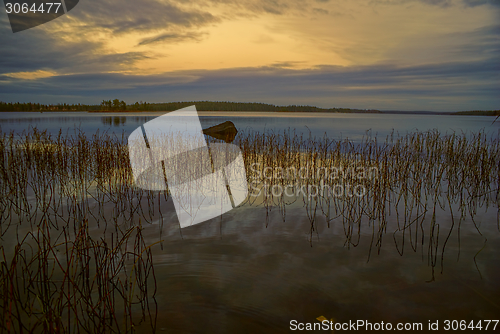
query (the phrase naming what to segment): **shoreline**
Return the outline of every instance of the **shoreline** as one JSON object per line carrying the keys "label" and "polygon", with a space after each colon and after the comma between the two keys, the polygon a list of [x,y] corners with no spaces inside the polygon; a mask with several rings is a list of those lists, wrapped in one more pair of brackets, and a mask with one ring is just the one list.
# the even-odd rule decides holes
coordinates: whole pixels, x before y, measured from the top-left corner
{"label": "shoreline", "polygon": [[[230,113],[253,113],[258,112],[267,113],[296,114],[298,113],[305,114],[309,113],[314,114],[320,113],[325,114],[374,114],[397,115],[410,115],[447,116],[482,116],[497,117],[500,115],[500,111],[471,111],[449,112],[416,111],[330,111],[326,110],[306,111],[292,111],[250,110],[244,111],[240,110],[236,111],[226,110],[196,110],[199,112]],[[0,111],[0,113],[60,113],[94,113],[98,114],[111,113],[115,114],[116,113],[163,113],[170,112],[170,110],[155,111],[134,110],[53,110],[44,110],[40,111],[36,110],[26,111]]]}

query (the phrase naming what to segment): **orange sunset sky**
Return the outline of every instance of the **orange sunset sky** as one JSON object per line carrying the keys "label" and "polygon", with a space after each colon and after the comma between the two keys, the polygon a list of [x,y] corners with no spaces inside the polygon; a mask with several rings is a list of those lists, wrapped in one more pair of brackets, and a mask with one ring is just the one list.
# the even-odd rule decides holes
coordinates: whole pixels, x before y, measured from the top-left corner
{"label": "orange sunset sky", "polygon": [[67,14],[51,22],[22,32],[12,33],[5,10],[0,18],[0,100],[5,102],[84,103],[98,103],[103,99],[120,98],[131,104],[136,101],[161,102],[196,100],[259,102],[279,104],[306,104],[327,107],[452,111],[478,109],[499,109],[500,67],[500,1],[496,0],[308,0],[304,1],[256,0],[247,1],[213,0],[176,1],[164,0],[124,1],[101,1],[81,0],[77,6]]}

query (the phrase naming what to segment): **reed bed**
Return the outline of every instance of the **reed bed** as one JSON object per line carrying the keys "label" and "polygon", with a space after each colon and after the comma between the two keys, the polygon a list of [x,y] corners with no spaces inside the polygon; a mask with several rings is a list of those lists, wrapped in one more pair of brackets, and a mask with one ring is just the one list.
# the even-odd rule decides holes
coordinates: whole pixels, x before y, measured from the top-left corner
{"label": "reed bed", "polygon": [[[458,234],[458,244],[463,224],[469,224],[487,242],[476,219],[478,211],[495,210],[497,221],[487,222],[500,232],[500,137],[489,139],[485,132],[478,133],[442,135],[438,131],[420,132],[400,136],[393,133],[382,141],[375,137],[366,136],[361,143],[354,144],[348,140],[339,141],[330,139],[299,136],[289,130],[283,133],[269,133],[265,134],[251,133],[237,136],[237,142],[244,155],[248,181],[259,196],[250,196],[249,201],[258,205],[264,205],[269,212],[276,207],[285,221],[287,207],[299,201],[304,207],[310,222],[310,243],[318,224],[341,224],[344,230],[346,247],[359,246],[362,231],[372,231],[368,260],[373,249],[380,253],[384,237],[391,236],[398,252],[402,255],[408,249],[426,256],[434,278],[434,269],[439,264],[443,272],[446,245],[454,232]],[[440,209],[449,212],[451,224],[437,220],[437,213]],[[395,226],[390,226],[390,221],[395,222]]]}
{"label": "reed bed", "polygon": [[122,144],[124,139],[98,133],[89,138],[80,132],[74,136],[52,136],[34,129],[16,138],[13,133],[1,135],[0,141],[0,236],[0,313],[4,320],[0,324],[0,332],[93,333],[118,332],[132,332],[139,323],[148,322],[155,330],[156,304],[155,300],[156,284],[152,262],[151,242],[147,244],[142,234],[142,224],[151,222],[155,207],[152,201],[158,194],[135,188],[130,181],[127,148]]}
{"label": "reed bed", "polygon": [[[100,333],[109,332],[134,332],[137,325],[146,323],[156,330],[156,282],[153,263],[152,246],[162,242],[162,225],[167,222],[165,204],[169,200],[168,191],[149,191],[134,186],[126,138],[98,132],[88,137],[80,131],[71,136],[53,135],[33,129],[20,135],[0,133],[0,316],[0,332]],[[303,206],[308,217],[311,244],[320,224],[342,227],[345,235],[345,247],[359,246],[363,230],[371,232],[370,251],[380,252],[384,239],[391,238],[401,256],[406,250],[422,252],[433,272],[440,263],[442,272],[446,245],[455,230],[460,234],[463,223],[472,224],[480,236],[482,231],[475,218],[479,210],[497,210],[496,228],[500,231],[500,142],[498,138],[488,140],[486,134],[443,135],[435,131],[398,136],[393,134],[382,141],[368,136],[360,143],[302,136],[289,131],[282,133],[239,133],[234,143],[242,150],[250,193],[244,205],[263,206],[268,213],[277,208],[285,222],[287,209],[293,205]],[[143,226],[158,222],[158,240],[146,240],[142,234]],[[436,213],[440,210],[449,210],[451,225],[438,221]],[[358,192],[345,192],[347,187]]]}

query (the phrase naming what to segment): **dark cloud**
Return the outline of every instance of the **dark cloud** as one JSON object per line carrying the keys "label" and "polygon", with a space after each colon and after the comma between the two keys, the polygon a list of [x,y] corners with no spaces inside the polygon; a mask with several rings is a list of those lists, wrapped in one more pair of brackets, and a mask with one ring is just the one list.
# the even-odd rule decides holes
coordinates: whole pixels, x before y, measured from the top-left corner
{"label": "dark cloud", "polygon": [[300,61],[288,61],[284,62],[278,62],[274,63],[269,67],[278,68],[292,68],[297,67],[304,64],[306,62]]}
{"label": "dark cloud", "polygon": [[[179,42],[183,40],[199,40],[204,34],[197,32],[182,32],[187,29],[199,27],[219,20],[209,13],[196,10],[184,10],[167,1],[156,1],[152,0],[138,1],[81,1],[70,13],[47,24],[42,28],[29,29],[13,35],[6,16],[0,16],[0,73],[25,72],[41,70],[54,71],[58,73],[77,73],[107,71],[133,70],[136,62],[145,58],[154,57],[140,52],[130,52],[118,54],[112,54],[106,47],[106,40],[92,41],[96,33],[112,33],[162,31],[158,36],[141,40],[140,45],[164,42]],[[66,32],[50,33],[54,27],[70,29]]]}
{"label": "dark cloud", "polygon": [[[86,74],[64,75],[49,77],[37,80],[26,80],[13,78],[9,78],[8,86],[3,87],[2,93],[16,93],[18,88],[23,86],[34,94],[77,95],[87,96],[90,93],[98,93],[100,91],[124,91],[138,89],[142,87],[150,87],[170,85],[188,82],[191,78],[186,74],[168,75],[128,75],[120,73],[90,73]],[[5,77],[0,76],[0,80]]]}
{"label": "dark cloud", "polygon": [[446,38],[450,40],[467,41],[449,49],[448,52],[451,58],[458,59],[462,59],[466,58],[471,59],[496,57],[500,59],[500,25],[493,25],[487,26],[468,32],[454,33],[447,34]]}
{"label": "dark cloud", "polygon": [[185,41],[200,41],[206,33],[191,32],[187,33],[164,33],[148,38],[144,38],[137,44],[140,45],[154,44],[163,43],[171,43],[169,44],[177,43]]}
{"label": "dark cloud", "polygon": [[464,3],[468,6],[473,7],[483,5],[493,5],[500,6],[500,0],[464,0]]}
{"label": "dark cloud", "polygon": [[451,0],[370,0],[370,4],[374,6],[381,5],[406,5],[409,3],[415,3],[419,2],[431,5],[442,7],[447,7],[451,4]]}
{"label": "dark cloud", "polygon": [[[402,67],[383,65],[356,67],[323,66],[312,69],[301,70],[279,67],[274,65],[256,68],[241,68],[207,71],[186,71],[146,76],[115,73],[104,74],[68,75],[28,81],[16,79],[6,83],[0,76],[0,100],[11,100],[13,96],[21,100],[37,100],[51,98],[50,102],[95,102],[112,97],[123,99],[130,103],[140,100],[147,100],[151,102],[193,100],[255,101],[285,104],[310,104],[333,107],[338,106],[358,107],[395,108],[394,101],[401,103],[398,108],[444,110],[458,110],[457,102],[461,103],[460,109],[489,109],[498,108],[500,101],[498,94],[500,87],[500,65],[497,58],[484,61],[461,63],[453,62],[429,65]],[[448,101],[448,105],[435,106],[436,100]]]}
{"label": "dark cloud", "polygon": [[449,0],[418,0],[424,3],[437,6],[446,7],[450,5],[451,3],[451,1]]}
{"label": "dark cloud", "polygon": [[[400,5],[409,3],[414,2],[419,2],[431,5],[442,7],[447,7],[458,4],[460,3],[450,0],[372,0],[369,2],[373,5],[383,4],[384,5]],[[492,5],[496,6],[500,5],[500,0],[464,0],[461,2],[467,6],[472,7],[483,5]]]}
{"label": "dark cloud", "polygon": [[151,57],[139,52],[132,52],[113,54],[104,51],[104,44],[100,42],[93,42],[82,40],[72,41],[71,36],[63,39],[42,29],[36,28],[13,34],[4,17],[0,19],[0,43],[1,47],[0,58],[0,73],[25,72],[41,70],[55,71],[59,73],[74,73],[92,71],[111,71],[122,70],[126,65],[130,70],[137,61]]}
{"label": "dark cloud", "polygon": [[329,14],[329,11],[321,8],[313,8],[313,12],[318,14],[322,14],[326,15]]}
{"label": "dark cloud", "polygon": [[[33,42],[28,49],[23,49],[10,44],[3,48],[0,60],[0,74],[43,70],[48,71],[55,71],[59,73],[79,73],[91,71],[114,71],[127,69],[133,69],[136,62],[149,57],[140,52],[132,52],[113,54],[98,54],[99,46],[92,43],[65,43],[61,45],[54,43],[43,44],[44,38],[38,39],[34,38],[14,44],[18,46],[26,44],[30,40]],[[33,53],[34,46],[38,46],[35,56]],[[47,49],[47,45],[52,46]]]}
{"label": "dark cloud", "polygon": [[199,10],[189,10],[180,8],[172,2],[166,1],[145,0],[139,1],[106,0],[108,1],[81,1],[76,9],[66,15],[76,18],[85,23],[86,27],[90,29],[99,30],[105,29],[117,33],[158,30],[163,30],[169,28],[188,28],[199,27],[219,20],[208,12],[204,12]]}
{"label": "dark cloud", "polygon": [[[43,26],[49,29],[37,28],[31,29],[12,35],[6,15],[0,16],[0,73],[25,72],[41,70],[54,71],[60,73],[77,73],[105,71],[132,70],[136,62],[145,58],[154,56],[138,52],[130,52],[118,54],[111,54],[107,49],[105,40],[98,42],[89,40],[86,36],[91,36],[98,32],[108,31],[114,34],[132,31],[163,31],[158,36],[141,40],[140,45],[164,42],[179,42],[183,40],[198,40],[204,35],[199,32],[181,32],[186,29],[199,27],[219,20],[209,13],[193,10],[189,11],[180,8],[166,1],[161,2],[152,0],[140,1],[81,1],[77,7],[66,15]],[[66,33],[58,31],[57,34],[52,34],[50,29],[60,26],[69,29]],[[174,32],[169,32],[168,28],[172,28]],[[67,22],[73,22],[69,27]]]}
{"label": "dark cloud", "polygon": [[294,11],[309,11],[313,1],[305,0],[248,0],[244,1],[232,0],[199,0],[199,3],[202,3],[224,5],[227,10],[227,15],[230,19],[232,14],[235,16],[244,16],[250,13],[257,14],[270,13],[268,14],[281,15]]}

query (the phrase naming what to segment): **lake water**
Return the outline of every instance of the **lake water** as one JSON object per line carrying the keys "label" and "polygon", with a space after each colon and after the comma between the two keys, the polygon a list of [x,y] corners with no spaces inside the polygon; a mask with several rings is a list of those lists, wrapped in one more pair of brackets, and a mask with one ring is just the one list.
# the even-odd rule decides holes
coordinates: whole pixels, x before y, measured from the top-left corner
{"label": "lake water", "polygon": [[[374,245],[379,227],[376,221],[362,220],[358,234],[350,212],[328,225],[322,212],[318,211],[311,214],[309,204],[298,202],[286,206],[286,214],[279,205],[266,206],[247,203],[219,217],[185,229],[179,229],[172,201],[157,200],[163,215],[154,214],[150,224],[145,224],[143,235],[152,243],[160,239],[158,230],[162,229],[163,247],[155,246],[153,252],[154,265],[157,282],[158,332],[187,333],[289,333],[292,320],[302,323],[318,323],[316,317],[323,316],[338,323],[346,323],[362,320],[374,323],[422,323],[421,333],[434,332],[428,330],[429,322],[437,322],[442,333],[448,319],[469,322],[500,319],[500,236],[498,222],[498,200],[487,207],[479,206],[473,221],[466,214],[460,229],[453,228],[461,218],[457,208],[451,215],[446,203],[438,205],[434,217],[429,207],[425,222],[417,228],[420,239],[408,239],[402,254],[401,242],[405,234],[400,229],[400,213],[391,209],[385,229],[383,246],[378,249]],[[491,138],[499,138],[500,120],[492,125],[493,118],[469,116],[295,113],[267,113],[199,112],[203,128],[231,120],[240,131],[282,131],[292,129],[299,133],[321,137],[325,134],[334,139],[349,139],[357,143],[370,131],[382,140],[394,130],[403,135],[409,132],[438,129],[442,134],[484,132]],[[72,135],[76,128],[92,135],[97,130],[127,135],[139,126],[164,113],[57,113],[53,112],[31,113],[0,113],[0,126],[3,133],[13,130],[19,133],[33,126],[55,135],[61,130]],[[15,247],[15,237],[7,237],[0,241],[8,249]],[[100,209],[112,217],[114,208],[112,202]],[[439,241],[430,236],[438,225]],[[433,241],[437,244],[438,256],[431,250]],[[145,324],[139,331],[149,332],[152,328]],[[312,216],[315,220],[314,231],[310,230]],[[449,241],[442,244],[449,230]]]}
{"label": "lake water", "polygon": [[[491,137],[499,136],[500,126],[500,121],[493,123],[494,118],[482,116],[430,115],[372,114],[344,114],[308,113],[252,112],[199,112],[200,118],[203,128],[209,127],[229,120],[233,122],[239,131],[256,131],[261,133],[265,131],[272,131],[279,133],[289,129],[295,129],[297,134],[310,135],[322,138],[325,134],[332,139],[348,139],[355,142],[360,141],[364,136],[371,135],[383,139],[394,131],[402,135],[417,131],[427,131],[436,129],[443,134],[477,132],[482,130]],[[13,130],[19,133],[31,127],[36,127],[41,130],[46,130],[50,133],[56,134],[62,129],[64,133],[73,134],[77,128],[89,134],[93,134],[98,130],[116,133],[120,135],[125,132],[126,136],[138,127],[146,122],[165,113],[158,112],[124,113],[50,112],[9,112],[0,114],[0,129],[5,132]]]}

